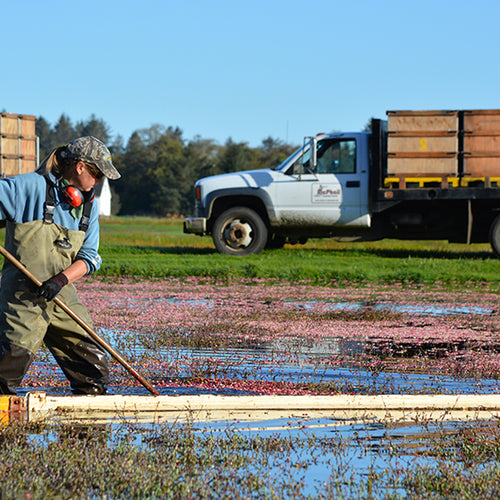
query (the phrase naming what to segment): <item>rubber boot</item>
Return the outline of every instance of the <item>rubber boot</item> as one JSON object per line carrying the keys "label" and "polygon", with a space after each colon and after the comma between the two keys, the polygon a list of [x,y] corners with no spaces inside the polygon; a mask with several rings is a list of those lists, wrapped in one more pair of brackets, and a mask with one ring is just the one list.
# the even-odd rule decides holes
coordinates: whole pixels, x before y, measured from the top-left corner
{"label": "rubber boot", "polygon": [[14,344],[5,343],[5,344],[0,345],[0,394],[9,395],[15,395],[17,387],[21,384],[22,380],[28,369],[33,359],[33,354],[28,350]]}
{"label": "rubber boot", "polygon": [[63,357],[60,353],[53,351],[52,353],[69,381],[73,394],[101,395],[107,392],[107,384],[109,381],[109,373],[106,352],[90,338],[81,341],[71,349],[69,358],[67,353]]}

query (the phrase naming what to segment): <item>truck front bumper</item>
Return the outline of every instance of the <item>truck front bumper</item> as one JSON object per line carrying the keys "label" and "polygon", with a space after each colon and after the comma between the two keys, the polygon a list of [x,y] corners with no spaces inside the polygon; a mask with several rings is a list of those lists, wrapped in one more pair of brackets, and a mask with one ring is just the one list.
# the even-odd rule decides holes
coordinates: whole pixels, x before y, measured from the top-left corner
{"label": "truck front bumper", "polygon": [[184,222],[183,231],[184,233],[202,235],[206,234],[206,218],[198,217],[194,217],[192,218],[186,218]]}

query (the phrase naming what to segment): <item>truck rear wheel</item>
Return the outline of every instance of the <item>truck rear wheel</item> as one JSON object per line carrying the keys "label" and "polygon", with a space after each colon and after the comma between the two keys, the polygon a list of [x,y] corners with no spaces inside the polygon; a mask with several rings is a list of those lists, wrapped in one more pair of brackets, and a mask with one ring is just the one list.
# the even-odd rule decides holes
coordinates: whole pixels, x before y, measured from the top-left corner
{"label": "truck rear wheel", "polygon": [[493,250],[497,257],[500,257],[500,215],[498,215],[493,221],[490,227],[489,241]]}
{"label": "truck rear wheel", "polygon": [[267,228],[262,219],[254,210],[246,207],[235,207],[225,211],[216,218],[212,231],[212,237],[217,250],[221,253],[240,256],[259,253],[265,247],[267,240],[268,232]]}

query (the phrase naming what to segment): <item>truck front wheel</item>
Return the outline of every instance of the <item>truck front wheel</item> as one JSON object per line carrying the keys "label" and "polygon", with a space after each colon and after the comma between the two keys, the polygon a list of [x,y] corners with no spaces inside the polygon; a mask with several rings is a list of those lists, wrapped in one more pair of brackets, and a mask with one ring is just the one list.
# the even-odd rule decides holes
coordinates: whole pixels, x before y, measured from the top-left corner
{"label": "truck front wheel", "polygon": [[266,245],[268,234],[267,228],[261,217],[253,210],[246,207],[235,207],[225,211],[217,217],[213,226],[212,233],[212,237],[217,250],[221,253],[240,256],[259,253]]}
{"label": "truck front wheel", "polygon": [[497,257],[500,257],[500,214],[493,221],[490,230],[489,240],[492,248]]}

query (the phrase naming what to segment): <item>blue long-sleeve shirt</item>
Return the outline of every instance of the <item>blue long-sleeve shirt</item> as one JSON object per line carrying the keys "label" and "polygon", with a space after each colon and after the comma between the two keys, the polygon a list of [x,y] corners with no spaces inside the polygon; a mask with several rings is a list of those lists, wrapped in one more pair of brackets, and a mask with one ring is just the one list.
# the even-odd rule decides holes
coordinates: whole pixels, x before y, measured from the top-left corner
{"label": "blue long-sleeve shirt", "polygon": [[[44,211],[44,204],[46,200],[46,182],[42,175],[33,172],[9,178],[0,179],[0,220],[6,220],[16,223],[24,223],[43,219]],[[98,206],[94,199],[91,210],[89,226],[86,232],[83,244],[78,253],[76,259],[81,259],[87,264],[87,274],[91,274],[100,268],[102,260],[98,253],[99,239]],[[64,200],[61,191],[57,187],[54,191],[54,202],[55,208],[53,222],[70,230],[78,230],[80,221],[74,218],[70,211],[72,207]],[[58,182],[52,174],[48,174],[53,183],[57,186]]]}

